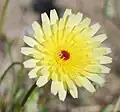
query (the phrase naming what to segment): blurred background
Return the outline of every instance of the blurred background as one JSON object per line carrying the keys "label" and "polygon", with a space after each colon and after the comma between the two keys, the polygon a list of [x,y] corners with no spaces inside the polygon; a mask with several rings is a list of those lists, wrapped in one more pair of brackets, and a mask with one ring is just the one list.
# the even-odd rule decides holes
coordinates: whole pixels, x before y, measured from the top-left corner
{"label": "blurred background", "polygon": [[[120,112],[120,0],[0,0],[0,112]],[[105,76],[106,80],[105,86],[101,87],[95,86],[98,88],[96,93],[92,94],[88,92],[82,88],[79,89],[79,99],[73,99],[68,93],[66,100],[63,102],[58,99],[58,97],[52,95],[49,91],[49,84],[42,88],[36,88],[29,98],[22,110],[20,111],[19,107],[20,103],[28,90],[34,84],[34,80],[29,79],[27,74],[28,70],[23,68],[22,62],[27,58],[20,53],[20,48],[24,45],[23,38],[23,34],[32,35],[31,23],[36,20],[36,21],[41,22],[41,18],[40,17],[41,13],[46,12],[49,14],[50,9],[56,9],[60,17],[63,13],[66,8],[70,8],[73,9],[73,12],[82,12],[86,16],[92,19],[92,23],[99,22],[102,26],[100,32],[107,34],[108,38],[104,43],[105,46],[112,48],[112,53],[110,54],[113,58],[113,62],[110,66],[111,68],[111,72]]]}

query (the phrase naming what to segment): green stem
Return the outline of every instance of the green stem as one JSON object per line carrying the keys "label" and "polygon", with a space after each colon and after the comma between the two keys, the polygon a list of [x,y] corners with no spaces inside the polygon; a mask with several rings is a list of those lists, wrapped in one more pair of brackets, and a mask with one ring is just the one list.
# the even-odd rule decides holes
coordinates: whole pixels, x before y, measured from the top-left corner
{"label": "green stem", "polygon": [[5,71],[1,77],[0,80],[0,85],[1,83],[6,75],[7,75],[7,72],[15,65],[19,65],[23,66],[23,64],[19,62],[13,62]]}
{"label": "green stem", "polygon": [[10,0],[6,0],[1,13],[0,18],[0,35],[2,32],[2,28],[4,24],[5,17],[7,8]]}
{"label": "green stem", "polygon": [[29,97],[37,86],[36,84],[36,80],[35,82],[28,91],[22,101],[20,105],[20,108],[22,108],[27,101]]}

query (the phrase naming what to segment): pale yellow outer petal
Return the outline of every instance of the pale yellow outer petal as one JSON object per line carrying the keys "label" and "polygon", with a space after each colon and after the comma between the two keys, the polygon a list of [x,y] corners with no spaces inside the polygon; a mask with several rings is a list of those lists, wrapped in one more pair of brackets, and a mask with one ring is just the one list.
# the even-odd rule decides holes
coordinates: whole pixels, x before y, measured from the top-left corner
{"label": "pale yellow outer petal", "polygon": [[46,76],[49,77],[49,75],[48,66],[44,66],[43,70],[42,68],[41,70],[41,74]]}
{"label": "pale yellow outer petal", "polygon": [[59,82],[59,93],[58,91],[59,99],[63,101],[64,101],[66,97],[67,91],[65,90],[62,82]]}
{"label": "pale yellow outer petal", "polygon": [[68,27],[72,27],[76,26],[81,22],[82,18],[82,14],[80,13],[76,14],[71,14],[68,19],[66,27],[67,26]]}
{"label": "pale yellow outer petal", "polygon": [[112,62],[112,58],[111,58],[107,56],[101,56],[96,58],[99,60],[100,60],[100,64],[107,64]]}
{"label": "pale yellow outer petal", "polygon": [[72,80],[67,77],[66,77],[65,81],[67,82],[68,88],[70,93],[73,97],[74,98],[78,98],[78,92],[76,87]]}
{"label": "pale yellow outer petal", "polygon": [[32,27],[34,31],[34,38],[35,36],[36,40],[41,41],[43,41],[43,35],[44,35],[42,30],[40,24],[35,21],[34,21],[32,25]]}
{"label": "pale yellow outer petal", "polygon": [[77,77],[79,81],[80,81],[82,86],[90,92],[92,93],[96,91],[94,87],[90,81],[86,78],[81,76],[79,76]]}
{"label": "pale yellow outer petal", "polygon": [[101,77],[97,74],[88,74],[90,75],[86,75],[85,77],[91,80],[92,81],[93,81],[101,85],[105,83],[105,82],[104,78]]}
{"label": "pale yellow outer petal", "polygon": [[59,30],[62,30],[65,26],[65,21],[62,17],[59,21]]}
{"label": "pale yellow outer petal", "polygon": [[80,27],[85,28],[89,27],[90,23],[91,23],[91,19],[90,19],[87,17],[84,19],[83,20],[80,24]]}
{"label": "pale yellow outer petal", "polygon": [[21,49],[21,53],[25,55],[30,55],[34,57],[36,59],[40,59],[44,57],[45,57],[45,55],[39,51],[33,48],[27,47],[22,47]]}
{"label": "pale yellow outer petal", "polygon": [[[77,19],[79,19],[79,22],[81,22],[83,18],[83,13],[78,12],[76,16],[77,16]],[[77,20],[77,21],[78,21],[78,20]]]}
{"label": "pale yellow outer petal", "polygon": [[77,76],[74,80],[76,84],[80,87],[82,87],[82,85],[78,77]]}
{"label": "pale yellow outer petal", "polygon": [[100,56],[105,55],[111,53],[111,49],[106,47],[99,47],[101,48],[96,48],[93,50],[93,54],[96,56]]}
{"label": "pale yellow outer petal", "polygon": [[77,88],[74,84],[73,88],[72,88],[69,90],[71,95],[74,97],[72,98],[78,98],[78,93]]}
{"label": "pale yellow outer petal", "polygon": [[41,68],[42,67],[37,67],[33,69],[28,73],[29,78],[36,78],[37,77],[37,73]]}
{"label": "pale yellow outer petal", "polygon": [[45,35],[50,36],[51,36],[52,32],[51,34],[51,29],[49,17],[48,17],[47,13],[43,13],[41,14],[42,24]]}
{"label": "pale yellow outer petal", "polygon": [[28,60],[23,63],[25,68],[35,68],[36,67],[36,63],[40,61],[39,60],[31,59]]}
{"label": "pale yellow outer petal", "polygon": [[25,43],[31,47],[34,47],[37,43],[35,40],[30,37],[26,36],[25,35],[23,39]]}
{"label": "pale yellow outer petal", "polygon": [[96,73],[100,73],[101,69],[100,70],[100,65],[90,65],[86,67],[85,70],[89,72]]}
{"label": "pale yellow outer petal", "polygon": [[52,81],[51,86],[51,93],[55,95],[58,93],[59,89],[59,82],[57,81]]}
{"label": "pale yellow outer petal", "polygon": [[58,17],[57,13],[55,9],[54,9],[50,11],[50,18],[51,24],[55,24],[58,19]]}
{"label": "pale yellow outer petal", "polygon": [[71,9],[66,9],[64,13],[63,18],[65,18],[70,15],[71,15],[72,11]]}
{"label": "pale yellow outer petal", "polygon": [[97,33],[101,26],[99,23],[97,23],[91,26],[91,30],[90,35],[91,37]]}
{"label": "pale yellow outer petal", "polygon": [[66,9],[66,11],[64,13],[63,18],[60,18],[59,23],[59,30],[64,29],[67,21],[67,17],[71,15],[72,14],[71,9]]}
{"label": "pale yellow outer petal", "polygon": [[100,65],[101,71],[101,73],[109,73],[110,72],[110,68],[107,67],[103,65]]}
{"label": "pale yellow outer petal", "polygon": [[32,52],[35,50],[33,48],[27,47],[22,47],[21,49],[21,53],[25,55],[29,55],[33,53]]}
{"label": "pale yellow outer petal", "polygon": [[103,41],[107,39],[107,36],[105,34],[101,34],[101,35],[94,36],[93,38],[97,41],[103,42]]}
{"label": "pale yellow outer petal", "polygon": [[58,76],[57,78],[58,74],[57,74],[54,72],[53,72],[51,76],[52,80],[58,80]]}
{"label": "pale yellow outer petal", "polygon": [[43,86],[48,82],[48,77],[45,75],[41,76],[40,76],[37,81],[36,84],[38,87],[42,87]]}

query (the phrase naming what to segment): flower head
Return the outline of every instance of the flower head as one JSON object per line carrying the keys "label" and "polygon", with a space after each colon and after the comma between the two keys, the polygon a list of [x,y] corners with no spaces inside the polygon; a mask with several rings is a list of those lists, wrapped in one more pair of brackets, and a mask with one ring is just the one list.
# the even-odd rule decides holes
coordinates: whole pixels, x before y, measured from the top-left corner
{"label": "flower head", "polygon": [[111,48],[101,47],[101,43],[107,38],[105,34],[95,35],[100,28],[100,25],[97,23],[91,26],[90,25],[91,21],[88,17],[83,19],[83,15],[82,13],[72,14],[71,10],[67,8],[62,18],[58,19],[58,16],[55,10],[51,10],[50,13],[50,20],[45,12],[41,15],[42,21],[42,26],[36,22],[32,23],[32,27],[34,31],[34,40],[32,37],[24,36],[24,42],[30,47],[22,47],[21,52],[26,55],[31,56],[31,59],[28,60],[24,62],[24,66],[27,68],[32,68],[32,69],[28,74],[30,78],[38,78],[37,83],[36,81],[37,86],[41,87],[46,84],[50,79],[51,81],[51,91],[54,95],[58,94],[60,100],[64,100],[68,90],[74,98],[77,98],[78,96],[77,86],[86,88],[89,92],[95,92],[95,89],[91,82],[92,81],[99,84],[103,84],[104,83],[104,79],[100,76],[100,73],[109,73],[110,69],[109,68],[104,66],[104,64],[111,63],[112,59],[106,55],[111,52]]}

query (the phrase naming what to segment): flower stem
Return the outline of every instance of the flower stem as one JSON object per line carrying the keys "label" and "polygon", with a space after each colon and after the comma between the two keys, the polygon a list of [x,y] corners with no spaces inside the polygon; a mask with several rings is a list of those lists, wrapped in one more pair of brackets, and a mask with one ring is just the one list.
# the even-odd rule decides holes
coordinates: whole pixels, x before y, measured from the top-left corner
{"label": "flower stem", "polygon": [[5,71],[3,74],[0,79],[0,85],[7,74],[8,71],[15,65],[19,65],[23,66],[23,64],[19,62],[13,62]]}
{"label": "flower stem", "polygon": [[23,99],[20,105],[20,108],[22,108],[27,101],[29,97],[37,86],[36,84],[36,80],[35,82],[30,88]]}
{"label": "flower stem", "polygon": [[1,13],[0,18],[0,35],[2,32],[2,28],[4,24],[5,17],[7,8],[10,0],[6,0]]}

